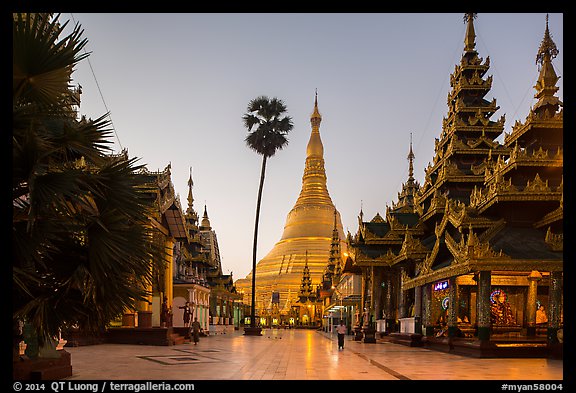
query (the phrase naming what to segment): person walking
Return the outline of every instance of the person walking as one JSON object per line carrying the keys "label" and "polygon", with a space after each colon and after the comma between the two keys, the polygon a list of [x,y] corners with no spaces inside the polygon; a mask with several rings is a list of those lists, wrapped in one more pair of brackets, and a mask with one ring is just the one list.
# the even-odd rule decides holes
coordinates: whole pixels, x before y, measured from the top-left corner
{"label": "person walking", "polygon": [[198,321],[197,317],[195,317],[191,327],[192,331],[192,335],[195,346],[199,342],[199,338],[201,329],[200,323]]}
{"label": "person walking", "polygon": [[187,327],[191,326],[190,325],[190,320],[192,313],[191,306],[190,308],[190,304],[187,300],[184,306],[180,306],[179,309],[183,309],[184,310],[183,317],[184,326]]}
{"label": "person walking", "polygon": [[338,340],[338,346],[339,350],[343,350],[344,348],[344,342],[345,334],[347,333],[347,329],[345,324],[344,324],[343,320],[340,320],[340,324],[337,327],[336,332],[337,330]]}

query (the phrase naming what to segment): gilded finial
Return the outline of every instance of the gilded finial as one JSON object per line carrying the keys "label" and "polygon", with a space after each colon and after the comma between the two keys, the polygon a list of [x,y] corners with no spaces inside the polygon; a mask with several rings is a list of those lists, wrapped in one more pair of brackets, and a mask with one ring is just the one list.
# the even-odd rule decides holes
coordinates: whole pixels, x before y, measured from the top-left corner
{"label": "gilded finial", "polygon": [[192,167],[189,167],[190,171],[189,175],[188,186],[189,190],[187,199],[188,203],[188,211],[191,212],[193,211],[193,202],[194,200],[192,190],[193,185],[192,174]]}
{"label": "gilded finial", "polygon": [[474,51],[475,45],[475,37],[476,37],[474,28],[473,21],[477,16],[477,13],[466,13],[464,17],[464,22],[467,23],[467,28],[465,40],[465,51]]}
{"label": "gilded finial", "polygon": [[[558,55],[559,51],[550,34],[548,24],[548,13],[546,16],[546,26],[544,36],[536,56],[536,64],[538,65],[539,75],[534,87],[537,92],[534,97],[540,100],[533,106],[532,110],[537,112],[543,110],[539,108],[544,108],[552,106],[559,106],[563,105],[555,94],[559,89],[556,85],[559,78],[555,71],[551,60]],[[557,111],[557,108],[552,110]]]}
{"label": "gilded finial", "polygon": [[314,128],[316,128],[320,126],[321,119],[322,119],[318,109],[318,99],[317,88],[315,92],[315,97],[314,110],[310,120],[313,127]]}
{"label": "gilded finial", "polygon": [[410,133],[410,148],[408,156],[409,164],[409,178],[412,179],[414,170],[413,167],[413,160],[415,157],[412,147],[412,133]]}
{"label": "gilded finial", "polygon": [[543,40],[542,41],[536,57],[536,63],[542,66],[547,56],[550,61],[558,55],[559,51],[556,45],[552,39],[549,30],[548,22],[549,16],[547,13],[546,18],[546,26]]}

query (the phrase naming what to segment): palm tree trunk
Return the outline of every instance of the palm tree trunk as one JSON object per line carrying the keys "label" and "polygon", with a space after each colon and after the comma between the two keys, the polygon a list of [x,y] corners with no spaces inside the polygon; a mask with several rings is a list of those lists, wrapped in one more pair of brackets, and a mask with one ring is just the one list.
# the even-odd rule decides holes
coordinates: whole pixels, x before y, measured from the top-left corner
{"label": "palm tree trunk", "polygon": [[254,235],[253,250],[252,273],[252,290],[251,313],[251,317],[250,322],[252,328],[256,327],[255,314],[256,303],[255,294],[256,265],[257,251],[258,227],[263,186],[264,182],[267,157],[266,155],[263,155],[260,182],[257,201],[256,212]]}

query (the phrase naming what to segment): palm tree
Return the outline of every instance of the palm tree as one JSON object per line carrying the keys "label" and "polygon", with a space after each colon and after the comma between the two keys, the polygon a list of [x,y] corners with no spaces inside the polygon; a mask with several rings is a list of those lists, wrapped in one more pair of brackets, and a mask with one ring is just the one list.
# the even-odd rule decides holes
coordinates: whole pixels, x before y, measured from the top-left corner
{"label": "palm tree", "polygon": [[260,334],[259,331],[255,333],[256,324],[255,317],[255,286],[258,228],[262,193],[265,175],[266,165],[268,158],[274,156],[277,151],[287,146],[288,142],[287,135],[293,128],[292,120],[290,116],[283,116],[287,109],[283,101],[276,98],[269,99],[267,96],[259,96],[248,103],[247,112],[243,117],[244,124],[248,131],[245,141],[249,148],[255,151],[262,156],[262,161],[260,181],[257,200],[253,248],[252,273],[252,284],[251,286],[252,294],[250,326],[253,334]]}
{"label": "palm tree", "polygon": [[161,266],[163,249],[154,241],[148,220],[154,201],[149,181],[134,158],[128,159],[127,152],[114,156],[108,146],[111,131],[105,115],[95,120],[85,119],[77,120],[70,82],[74,66],[88,55],[80,53],[87,41],[81,37],[83,32],[77,24],[69,35],[60,38],[68,22],[62,24],[50,14],[13,14],[13,215],[12,238],[13,292],[13,322],[24,321],[41,344],[58,336],[61,329],[76,326],[87,332],[99,332],[110,322],[148,294],[144,288],[153,281],[152,270]]}

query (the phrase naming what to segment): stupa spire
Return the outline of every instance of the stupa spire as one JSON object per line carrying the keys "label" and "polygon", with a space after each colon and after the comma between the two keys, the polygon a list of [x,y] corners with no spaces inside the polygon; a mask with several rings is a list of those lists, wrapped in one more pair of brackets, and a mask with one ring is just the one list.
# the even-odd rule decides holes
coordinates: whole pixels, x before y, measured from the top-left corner
{"label": "stupa spire", "polygon": [[322,118],[318,110],[318,102],[317,91],[315,97],[314,110],[311,116],[310,120],[312,127],[312,131],[307,148],[307,157],[314,157],[322,159],[323,157],[323,145],[320,136],[319,129]]}
{"label": "stupa spire", "polygon": [[464,41],[465,45],[465,51],[469,52],[475,50],[475,36],[476,38],[473,20],[477,17],[477,13],[465,13],[464,20],[467,24],[466,36]]}
{"label": "stupa spire", "polygon": [[407,157],[409,161],[409,180],[414,180],[413,176],[414,174],[413,161],[415,157],[412,147],[412,133],[410,133],[410,147],[408,157]]}
{"label": "stupa spire", "polygon": [[187,199],[188,203],[188,207],[187,212],[191,212],[193,209],[193,202],[194,200],[192,190],[193,186],[192,173],[192,167],[190,167],[190,170],[188,184],[188,195]]}
{"label": "stupa spire", "polygon": [[315,94],[315,99],[314,110],[312,115],[310,121],[312,125],[313,131],[319,132],[319,129],[322,118],[318,110],[318,99],[317,88]]}
{"label": "stupa spire", "polygon": [[324,163],[323,152],[323,146],[320,135],[319,128],[321,117],[318,110],[318,99],[316,93],[314,107],[314,111],[311,117],[312,130],[307,147],[307,153],[304,172],[302,179],[302,189],[294,207],[289,214],[284,233],[282,238],[301,236],[305,233],[310,233],[310,227],[305,221],[300,221],[300,217],[304,210],[308,209],[312,206],[323,209],[329,210],[330,214],[335,209],[327,188],[327,180]]}
{"label": "stupa spire", "polygon": [[210,230],[211,226],[208,215],[207,210],[206,204],[205,203],[203,217],[202,219],[201,226]]}
{"label": "stupa spire", "polygon": [[558,55],[559,51],[556,45],[552,39],[549,30],[549,26],[548,22],[549,20],[549,16],[547,13],[546,18],[546,25],[545,30],[544,37],[539,48],[536,58],[536,63],[542,65],[544,64],[546,60],[550,61]]}
{"label": "stupa spire", "polygon": [[548,24],[548,13],[546,16],[546,26],[544,36],[536,56],[536,62],[539,68],[539,77],[534,87],[537,91],[534,97],[539,101],[534,105],[533,110],[537,111],[541,108],[549,107],[552,108],[552,113],[556,112],[558,108],[563,103],[554,94],[560,89],[555,85],[559,79],[552,64],[552,60],[558,55],[559,51],[550,34]]}

